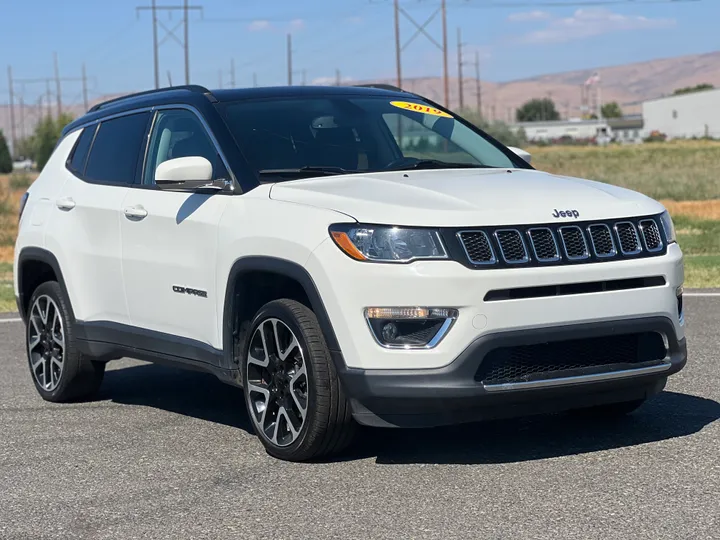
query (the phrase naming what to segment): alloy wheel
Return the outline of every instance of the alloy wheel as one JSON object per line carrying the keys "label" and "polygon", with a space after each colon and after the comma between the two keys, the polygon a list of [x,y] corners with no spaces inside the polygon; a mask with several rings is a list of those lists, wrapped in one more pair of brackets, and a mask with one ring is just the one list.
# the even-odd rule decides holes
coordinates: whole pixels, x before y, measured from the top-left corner
{"label": "alloy wheel", "polygon": [[282,320],[275,318],[268,318],[260,323],[253,334],[248,351],[246,376],[247,396],[252,419],[257,429],[274,445],[281,447],[290,445],[299,437],[307,416],[309,387],[307,369],[303,351],[297,338],[291,329]]}
{"label": "alloy wheel", "polygon": [[28,323],[28,335],[27,339],[29,359],[32,373],[37,383],[43,390],[50,392],[56,389],[60,381],[63,370],[65,351],[65,336],[61,312],[53,299],[46,295],[37,297],[31,308]]}

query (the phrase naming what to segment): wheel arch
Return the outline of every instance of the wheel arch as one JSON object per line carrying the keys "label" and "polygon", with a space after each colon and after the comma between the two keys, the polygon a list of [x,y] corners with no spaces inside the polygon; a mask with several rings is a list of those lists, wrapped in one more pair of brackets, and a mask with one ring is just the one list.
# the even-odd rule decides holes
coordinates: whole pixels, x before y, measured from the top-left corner
{"label": "wheel arch", "polygon": [[18,290],[19,294],[18,305],[21,317],[26,321],[29,301],[35,289],[42,283],[53,279],[58,282],[69,304],[71,319],[75,320],[74,313],[70,304],[67,287],[58,261],[54,254],[45,249],[36,247],[24,247],[18,257],[17,270]]}
{"label": "wheel arch", "polygon": [[235,261],[229,272],[225,294],[223,314],[222,341],[226,367],[234,368],[235,340],[241,330],[236,314],[241,308],[239,294],[243,289],[242,278],[254,274],[271,274],[276,276],[280,279],[289,280],[299,286],[307,302],[317,318],[329,349],[334,357],[340,356],[340,348],[336,336],[320,294],[311,276],[304,267],[297,263],[284,259],[266,256],[253,256],[239,259]]}

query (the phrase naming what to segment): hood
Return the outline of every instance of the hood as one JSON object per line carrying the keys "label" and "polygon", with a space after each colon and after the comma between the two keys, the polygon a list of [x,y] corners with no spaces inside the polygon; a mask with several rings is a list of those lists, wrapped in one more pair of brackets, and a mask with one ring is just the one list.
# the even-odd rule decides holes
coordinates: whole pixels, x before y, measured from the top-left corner
{"label": "hood", "polygon": [[[339,211],[363,223],[423,226],[471,226],[545,223],[609,219],[661,213],[663,206],[640,193],[598,182],[554,175],[535,170],[515,169],[446,169],[441,170],[400,171],[333,176],[290,181],[274,184],[269,195],[273,199]],[[559,212],[569,212],[565,217]]]}

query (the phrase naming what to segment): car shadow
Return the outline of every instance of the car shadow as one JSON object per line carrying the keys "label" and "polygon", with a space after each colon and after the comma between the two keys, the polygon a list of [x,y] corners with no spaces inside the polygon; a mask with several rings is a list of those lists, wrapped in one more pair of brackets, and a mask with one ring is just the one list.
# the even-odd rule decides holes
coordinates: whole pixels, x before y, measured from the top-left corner
{"label": "car shadow", "polygon": [[[665,391],[650,400],[632,415],[613,420],[584,419],[570,414],[543,415],[507,420],[492,421],[441,428],[407,430],[362,428],[356,442],[351,449],[332,461],[346,461],[374,458],[378,464],[490,464],[523,462],[632,446],[692,435],[720,418],[720,404],[714,400],[677,392]],[[253,432],[243,401],[242,390],[224,384],[211,375],[151,364],[141,365],[108,371],[98,399],[108,399],[118,403],[148,406]]]}

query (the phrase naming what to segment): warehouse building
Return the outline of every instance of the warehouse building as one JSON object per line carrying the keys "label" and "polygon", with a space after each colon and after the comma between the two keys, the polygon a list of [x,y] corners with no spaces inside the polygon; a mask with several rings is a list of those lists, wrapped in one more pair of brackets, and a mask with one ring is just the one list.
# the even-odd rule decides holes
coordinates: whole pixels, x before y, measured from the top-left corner
{"label": "warehouse building", "polygon": [[644,122],[643,135],[647,136],[654,132],[664,133],[669,138],[680,138],[705,137],[720,138],[720,89],[715,89],[655,99],[643,102],[643,118]]}
{"label": "warehouse building", "polygon": [[569,138],[576,140],[585,140],[609,138],[609,130],[607,122],[595,120],[578,120],[543,121],[531,122],[521,122],[510,125],[510,128],[516,131],[523,129],[529,142],[551,142]]}

